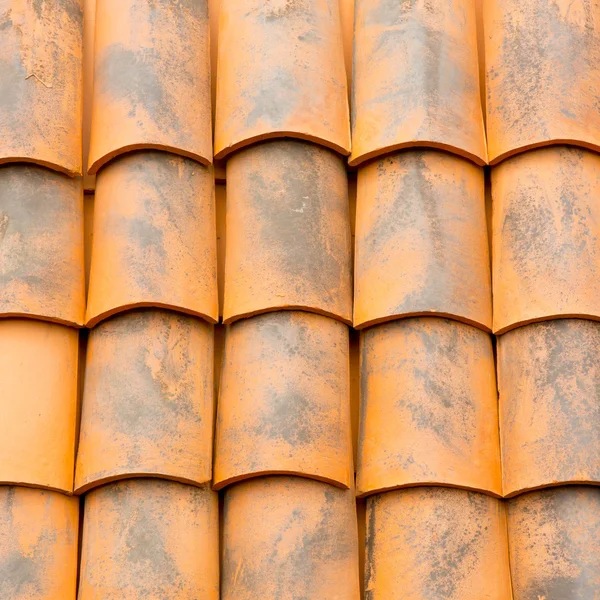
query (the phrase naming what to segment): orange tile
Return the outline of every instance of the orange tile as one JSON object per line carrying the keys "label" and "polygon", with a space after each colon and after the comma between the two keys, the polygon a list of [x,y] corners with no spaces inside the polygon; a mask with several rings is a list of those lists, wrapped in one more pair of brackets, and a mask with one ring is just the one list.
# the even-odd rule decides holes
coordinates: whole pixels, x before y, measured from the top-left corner
{"label": "orange tile", "polygon": [[149,3],[145,0],[97,0],[95,39],[95,66],[89,161],[89,172],[94,175],[103,164],[120,154],[131,150],[152,148],[166,150],[209,164],[212,160],[209,21],[207,0]]}
{"label": "orange tile", "polygon": [[356,0],[352,119],[352,150],[350,165],[355,166],[369,159],[397,149],[417,146],[443,149],[468,158],[481,165],[487,162],[483,115],[480,99],[479,72],[475,5],[473,0],[455,0],[396,2],[385,0]]}
{"label": "orange tile", "polygon": [[574,600],[579,599],[594,600],[600,597],[600,488],[573,486],[524,494],[508,502],[508,520],[510,559],[514,594],[514,600]]}
{"label": "orange tile", "polygon": [[291,599],[316,600],[359,600],[358,554],[356,510],[352,492],[337,489],[327,484],[297,477],[266,477],[236,484],[225,491],[222,579],[222,600]]}
{"label": "orange tile", "polygon": [[600,3],[596,0],[526,0],[486,0],[484,10],[487,93],[487,125],[490,163],[495,164],[507,157],[532,148],[559,143],[567,143],[600,150],[600,114],[598,110],[598,90],[600,86]]}
{"label": "orange tile", "polygon": [[579,316],[600,319],[600,206],[600,155],[574,147],[558,146],[525,153],[504,162],[492,170],[493,224],[493,263],[494,331],[499,334],[518,326],[551,318]]}
{"label": "orange tile", "polygon": [[349,380],[349,343],[347,326],[332,319],[310,313],[285,311],[267,314],[237,322],[228,328],[221,381],[216,434],[215,490],[236,481],[258,475],[282,473],[302,475],[349,488],[352,479]]}
{"label": "orange tile", "polygon": [[4,486],[0,488],[0,597],[4,600],[76,600],[79,500],[55,492]]}
{"label": "orange tile", "polygon": [[393,488],[430,484],[475,489],[501,496],[500,448],[498,434],[498,413],[493,351],[490,336],[475,328],[449,320],[433,318],[422,318],[397,321],[368,329],[361,336],[361,415],[357,483],[358,493],[362,495]]}
{"label": "orange tile", "polygon": [[365,600],[464,600],[469,599],[512,600],[508,560],[506,515],[504,506],[500,500],[476,493],[453,489],[434,487],[387,492],[367,499],[366,564]]}
{"label": "orange tile", "polygon": [[53,489],[71,493],[73,486],[77,398],[78,331],[64,326],[30,320],[7,319],[0,322],[0,482]]}
{"label": "orange tile", "polygon": [[464,159],[442,152],[426,150],[401,152],[374,161],[359,170],[357,197],[354,325],[359,328],[400,317],[435,314],[457,319],[489,331],[492,325],[491,279],[484,198],[484,181],[483,170]]}
{"label": "orange tile", "polygon": [[0,285],[2,292],[0,299],[0,316],[19,316],[37,318],[72,325],[82,325],[85,307],[83,201],[81,181],[35,165],[7,165],[0,168]]}
{"label": "orange tile", "polygon": [[269,1],[257,0],[221,0],[219,30],[219,43],[215,143],[215,157],[221,159],[235,150],[260,140],[278,137],[293,137],[313,141],[346,155],[350,153],[350,127],[343,44],[338,0]]}
{"label": "orange tile", "polygon": [[500,428],[502,445],[504,494],[510,496],[525,490],[566,483],[600,483],[600,351],[600,323],[573,319],[534,324],[514,330],[500,337],[498,343],[498,365],[500,396]]}
{"label": "orange tile", "polygon": [[146,151],[127,154],[108,165],[98,175],[95,206],[91,273],[87,312],[87,325],[93,326],[106,317],[134,307],[163,307],[201,316],[214,323],[218,318],[216,227],[213,174],[211,169],[186,158],[162,152]]}
{"label": "orange tile", "polygon": [[83,85],[82,81],[83,23],[83,0],[66,0],[59,2],[37,2],[33,0],[5,0],[0,8],[0,99],[0,164],[8,162],[32,162],[72,175],[81,174]]}
{"label": "orange tile", "polygon": [[144,600],[149,599],[190,600],[219,600],[218,503],[217,495],[206,487],[202,488],[153,479],[137,479],[109,484],[93,491],[85,497],[81,566],[78,600]]}
{"label": "orange tile", "polygon": [[95,190],[95,175],[89,175],[87,171],[89,154],[92,106],[94,81],[94,48],[95,28],[96,0],[83,0],[84,11],[83,30],[83,111],[82,118],[83,130],[82,134],[83,138],[82,150],[83,180],[84,189],[86,192]]}
{"label": "orange tile", "polygon": [[79,449],[77,458],[76,491],[80,493],[108,481],[135,476],[155,476],[202,484],[211,479],[213,432],[213,328],[201,320],[172,312],[146,310],[126,313],[104,322],[90,333],[87,357]]}
{"label": "orange tile", "polygon": [[347,179],[342,159],[329,150],[304,142],[290,140],[270,142],[254,146],[236,154],[227,162],[227,235],[224,302],[224,322],[229,323],[240,318],[280,309],[302,309],[333,317],[350,324],[352,308],[351,250]]}

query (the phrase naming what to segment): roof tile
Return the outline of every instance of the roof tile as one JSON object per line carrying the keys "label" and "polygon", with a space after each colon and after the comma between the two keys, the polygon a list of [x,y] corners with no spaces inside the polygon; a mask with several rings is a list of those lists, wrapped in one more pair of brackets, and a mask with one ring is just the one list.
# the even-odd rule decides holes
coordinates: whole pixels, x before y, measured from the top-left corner
{"label": "roof tile", "polygon": [[418,2],[395,2],[388,0],[357,0],[355,19],[352,130],[353,148],[349,163],[354,166],[366,160],[397,149],[411,147],[433,147],[445,149],[470,159],[481,165],[487,163],[486,145],[480,96],[475,4],[470,0],[426,0]]}
{"label": "roof tile", "polygon": [[340,490],[324,483],[297,477],[264,477],[236,484],[226,490],[224,509],[222,581],[222,600],[245,600],[290,598],[327,599],[359,600],[359,588],[356,510],[352,491]]}
{"label": "roof tile", "polygon": [[75,600],[76,594],[79,512],[79,500],[54,492],[20,487],[2,486],[0,490],[0,597],[6,600]]}
{"label": "roof tile", "polygon": [[75,487],[79,493],[108,481],[135,476],[156,476],[201,484],[211,479],[213,433],[213,328],[200,319],[167,311],[145,310],[125,313],[104,322],[92,331],[89,338]]}
{"label": "roof tile", "polygon": [[216,110],[215,157],[220,159],[237,149],[263,139],[286,136],[310,140],[345,154],[350,153],[349,109],[339,6],[337,0],[302,0],[265,2],[261,0],[220,0],[219,55]]}
{"label": "roof tile", "polygon": [[227,162],[227,230],[224,305],[224,322],[228,323],[243,317],[279,309],[302,309],[337,318],[350,324],[352,309],[351,248],[347,179],[342,159],[329,150],[313,144],[294,140],[277,140],[254,146],[237,153]]}
{"label": "roof tile", "polygon": [[92,108],[89,171],[92,175],[110,159],[129,150],[148,148],[162,149],[193,158],[204,164],[212,163],[211,126],[209,23],[207,0],[182,0],[178,2],[149,3],[145,0],[98,0],[96,10],[94,87]]}
{"label": "roof tile", "polygon": [[490,163],[495,164],[509,156],[532,148],[558,143],[569,143],[600,150],[600,114],[598,110],[600,82],[600,3],[596,0],[552,0],[486,0],[484,9],[485,31],[485,51],[487,87],[487,125]]}
{"label": "roof tile", "polygon": [[492,170],[493,220],[493,267],[494,329],[497,334],[527,323],[551,318],[577,316],[600,319],[600,202],[600,155],[575,147],[558,146],[527,152],[504,162]]}
{"label": "roof tile", "polygon": [[32,320],[0,319],[0,415],[2,413],[0,443],[0,482],[48,488],[72,494],[77,411],[78,330],[64,326]]}
{"label": "roof tile", "polygon": [[498,434],[498,413],[493,351],[490,336],[475,328],[450,320],[434,318],[416,318],[396,321],[366,329],[361,336],[361,407],[357,483],[358,493],[362,495],[399,487],[430,484],[469,488],[501,496],[500,448]]}
{"label": "roof tile", "polygon": [[285,311],[266,314],[237,322],[228,328],[226,340],[218,409],[214,482],[216,490],[236,480],[269,473],[285,473],[303,475],[349,488],[353,474],[351,455],[349,387],[349,351],[348,328],[343,324],[323,316],[302,312]]}
{"label": "roof tile", "polygon": [[143,306],[165,307],[205,317],[210,323],[218,320],[216,229],[213,174],[211,169],[186,158],[162,152],[145,151],[131,153],[117,159],[102,169],[98,176],[94,215],[92,259],[87,314],[87,326],[93,326],[108,316],[131,308]]}
{"label": "roof tile", "polygon": [[484,177],[482,169],[463,159],[439,151],[424,150],[401,152],[378,159],[359,170],[357,192],[354,325],[359,328],[400,317],[435,313],[475,325],[489,331],[492,325],[491,279],[484,199]]}
{"label": "roof tile", "polygon": [[366,567],[365,596],[368,600],[415,600],[434,599],[455,600],[473,599],[506,600],[511,598],[507,542],[506,513],[500,500],[482,494],[447,488],[435,487],[393,491],[367,498]]}
{"label": "roof tile", "polygon": [[153,599],[186,600],[190,599],[219,600],[218,495],[206,487],[202,488],[154,479],[134,479],[109,484],[92,491],[85,498],[85,514],[83,528],[81,569],[78,600],[136,600]]}
{"label": "roof tile", "polygon": [[59,0],[43,2],[32,0],[5,0],[0,9],[0,152],[0,163],[22,161],[35,163],[72,175],[81,174],[82,112],[82,59],[83,13],[82,0]]}

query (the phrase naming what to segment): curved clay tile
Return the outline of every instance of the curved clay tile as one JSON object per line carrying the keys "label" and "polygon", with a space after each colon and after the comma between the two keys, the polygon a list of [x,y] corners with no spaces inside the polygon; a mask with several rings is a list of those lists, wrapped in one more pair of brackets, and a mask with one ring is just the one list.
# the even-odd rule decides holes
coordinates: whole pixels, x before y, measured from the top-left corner
{"label": "curved clay tile", "polygon": [[262,477],[234,485],[225,491],[221,600],[291,599],[316,600],[332,599],[347,600],[359,600],[358,545],[356,510],[353,493],[349,490],[340,490],[327,484],[298,477]]}
{"label": "curved clay tile", "polygon": [[463,159],[443,152],[426,150],[402,152],[376,160],[359,170],[357,191],[354,325],[359,328],[400,317],[435,313],[457,319],[490,331],[492,324],[491,280],[484,195],[484,178],[482,169]]}
{"label": "curved clay tile", "polygon": [[498,343],[498,358],[500,401],[500,426],[502,449],[504,495],[509,496],[525,490],[566,483],[600,483],[600,347],[600,323],[575,319],[560,320],[529,325],[500,336]]}
{"label": "curved clay tile", "polygon": [[83,529],[81,566],[78,600],[133,600],[156,599],[181,600],[219,600],[219,533],[218,496],[207,487],[200,488],[156,479],[135,479],[112,483],[94,490],[86,495]]}
{"label": "curved clay tile", "polygon": [[443,149],[470,159],[480,165],[486,164],[487,158],[483,118],[480,95],[475,6],[473,0],[421,0],[415,1],[357,0],[355,21],[351,165],[355,166],[366,160],[397,149],[419,146]]}
{"label": "curved clay tile", "polygon": [[560,143],[567,143],[600,150],[600,115],[598,108],[600,97],[600,2],[596,0],[487,0],[484,8],[487,94],[487,126],[490,164],[495,164],[507,157],[537,147]]}
{"label": "curved clay tile", "polygon": [[531,322],[561,317],[582,317],[600,319],[600,176],[600,155],[578,148],[559,146],[525,153],[506,161],[492,170],[493,220],[493,263],[494,331],[498,334]]}
{"label": "curved clay tile", "polygon": [[0,316],[19,316],[36,318],[72,325],[82,325],[85,310],[83,200],[81,181],[34,165],[7,165],[0,167],[0,290]]}
{"label": "curved clay tile", "polygon": [[218,318],[216,235],[213,174],[212,170],[186,158],[160,152],[148,151],[128,154],[107,165],[98,175],[94,211],[92,257],[86,324],[93,326],[106,317],[134,307],[164,307],[204,317],[210,322],[216,322]]}
{"label": "curved clay tile", "polygon": [[73,175],[82,173],[82,88],[83,16],[82,0],[5,0],[0,7],[0,164],[10,162],[31,162]]}
{"label": "curved clay tile", "polygon": [[0,490],[0,597],[4,600],[75,600],[76,595],[79,512],[79,500],[54,492],[20,487],[2,486]]}
{"label": "curved clay tile", "polygon": [[502,501],[482,494],[447,488],[432,487],[401,490],[376,495],[367,499],[365,584],[366,596],[369,600],[462,600],[470,599],[511,600],[511,593],[507,541],[506,513]]}
{"label": "curved clay tile", "polygon": [[183,0],[176,2],[149,2],[145,0],[97,0],[95,42],[95,66],[89,163],[89,173],[93,174],[112,158],[127,151],[151,148],[166,150],[209,164],[212,160],[209,26],[207,0]]}
{"label": "curved clay tile", "polygon": [[357,485],[359,495],[364,495],[392,488],[432,484],[479,490],[500,496],[502,494],[498,429],[498,414],[494,359],[490,335],[475,328],[450,320],[434,318],[400,320],[371,328],[362,333],[361,348],[361,413],[359,439]]}
{"label": "curved clay tile", "polygon": [[78,354],[78,330],[64,326],[30,320],[6,319],[0,322],[0,483],[20,484],[58,490],[69,493],[73,491],[73,477],[77,412]]}
{"label": "curved clay tile", "polygon": [[240,321],[228,328],[222,372],[216,432],[214,487],[219,489],[235,481],[259,475],[278,473],[297,474],[349,488],[353,474],[351,459],[349,368],[349,343],[347,326],[328,317],[297,311],[280,311]]}
{"label": "curved clay tile", "polygon": [[329,150],[304,142],[288,140],[269,142],[252,147],[236,154],[227,162],[227,224],[225,279],[224,322],[229,323],[240,318],[275,310],[300,309],[335,317],[351,325],[352,299],[351,262],[351,242],[347,179],[342,159]]}
{"label": "curved clay tile", "polygon": [[594,487],[571,486],[528,493],[508,501],[508,522],[510,557],[514,600],[546,599],[551,600],[594,600],[600,597],[600,489]]}
{"label": "curved clay tile", "polygon": [[233,151],[261,140],[279,137],[293,137],[312,141],[347,155],[350,151],[350,131],[346,76],[338,0],[221,0],[219,30],[219,47],[215,139],[215,158],[221,159]]}
{"label": "curved clay tile", "polygon": [[211,479],[213,431],[213,328],[202,320],[172,312],[144,310],[128,312],[104,322],[91,332],[88,347],[75,487],[78,494],[108,481],[136,476],[154,476],[200,484]]}

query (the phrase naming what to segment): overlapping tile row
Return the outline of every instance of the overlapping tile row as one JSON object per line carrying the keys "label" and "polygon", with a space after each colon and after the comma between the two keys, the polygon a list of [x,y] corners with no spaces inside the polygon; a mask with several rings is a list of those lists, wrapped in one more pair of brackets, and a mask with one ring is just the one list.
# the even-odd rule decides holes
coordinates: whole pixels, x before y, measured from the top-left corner
{"label": "overlapping tile row", "polygon": [[79,328],[83,325],[85,306],[83,198],[81,179],[82,40],[83,12],[80,0],[34,2],[29,0],[9,0],[0,7],[0,429],[0,597],[15,600],[76,600],[79,501],[72,497],[77,423]]}
{"label": "overlapping tile row", "polygon": [[285,597],[359,599],[358,541],[350,415],[349,326],[352,322],[351,236],[345,154],[350,152],[348,100],[338,0],[271,2],[222,0],[220,8],[215,147],[216,157],[226,157],[227,192],[223,319],[226,331],[220,380],[215,440],[214,489],[224,489],[224,507],[221,599],[233,600]]}
{"label": "overlapping tile row", "polygon": [[594,0],[573,3],[561,0],[516,2],[486,1],[484,11],[487,91],[487,122],[493,207],[493,330],[498,336],[498,382],[503,494],[507,499],[510,558],[514,599],[543,598],[594,598],[600,596],[600,548],[594,537],[598,528],[598,487],[600,483],[600,456],[598,430],[600,414],[598,343],[600,313],[597,278],[600,255],[597,202],[600,192],[598,142],[598,53],[600,49],[600,4]]}

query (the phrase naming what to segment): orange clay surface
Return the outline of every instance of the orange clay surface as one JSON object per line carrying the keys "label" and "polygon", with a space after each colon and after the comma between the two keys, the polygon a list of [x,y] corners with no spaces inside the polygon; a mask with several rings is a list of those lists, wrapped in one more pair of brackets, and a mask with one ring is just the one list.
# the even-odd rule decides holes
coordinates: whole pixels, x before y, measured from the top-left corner
{"label": "orange clay surface", "polygon": [[25,0],[4,0],[0,5],[0,162],[33,162],[71,175],[82,174],[82,117],[83,95],[82,81],[83,25],[83,0],[61,0],[47,1]]}
{"label": "orange clay surface", "polygon": [[95,200],[91,272],[87,311],[87,325],[92,326],[108,316],[135,307],[145,306],[164,307],[202,316],[211,322],[218,320],[216,229],[213,176],[212,170],[186,158],[156,151],[146,151],[127,154],[110,163],[98,174]]}
{"label": "orange clay surface", "polygon": [[600,2],[596,0],[486,0],[484,6],[485,50],[487,90],[487,128],[490,163],[495,164],[509,156],[537,147],[559,143],[567,143],[600,150],[600,113],[598,109],[600,81]]}
{"label": "orange clay surface", "polygon": [[444,485],[485,491],[498,496],[502,495],[498,430],[498,416],[494,360],[490,335],[475,328],[453,321],[436,318],[414,318],[371,327],[361,334],[361,405],[357,483],[358,493],[363,495],[392,488],[429,484]]}
{"label": "orange clay surface", "polygon": [[219,600],[219,533],[218,496],[207,487],[200,488],[156,479],[137,479],[112,483],[90,492],[85,498],[80,578],[78,600]]}
{"label": "orange clay surface", "polygon": [[480,99],[475,3],[471,0],[415,0],[407,1],[373,0],[357,0],[355,20],[352,133],[352,152],[349,164],[356,166],[366,160],[397,149],[418,146],[445,149],[470,159],[481,165],[487,162],[483,117]]}
{"label": "orange clay surface", "polygon": [[600,597],[600,488],[571,486],[524,494],[508,502],[508,522],[510,558],[514,596],[514,600],[551,600],[576,599],[595,600]]}
{"label": "orange clay surface", "polygon": [[227,162],[227,197],[224,322],[229,323],[240,318],[269,311],[295,308],[328,315],[350,324],[352,312],[351,245],[347,181],[343,160],[327,149],[301,141],[286,140],[267,142],[239,152]]}
{"label": "orange clay surface", "polygon": [[79,500],[55,492],[2,485],[0,489],[0,597],[4,600],[75,600],[76,595],[79,512]]}
{"label": "orange clay surface", "polygon": [[35,165],[0,165],[0,290],[0,316],[20,316],[38,318],[73,325],[82,325],[85,307],[84,268],[83,194],[80,181]]}
{"label": "orange clay surface", "polygon": [[374,161],[359,170],[357,191],[354,326],[360,328],[379,322],[406,316],[437,313],[490,330],[492,325],[491,279],[485,210],[483,170],[464,159],[443,152],[428,150],[416,150],[397,153]]}
{"label": "orange clay surface", "polygon": [[8,319],[0,322],[0,483],[10,483],[54,489],[69,493],[73,491],[73,478],[76,426],[77,396],[78,330],[59,325],[30,320]]}
{"label": "orange clay surface", "polygon": [[586,150],[563,146],[535,150],[512,158],[492,170],[493,222],[493,264],[494,330],[498,334],[527,323],[553,318],[575,316],[600,319],[600,156]]}
{"label": "orange clay surface", "polygon": [[565,483],[600,483],[600,353],[600,323],[575,319],[561,319],[522,327],[500,337],[498,343],[498,359],[504,495],[513,495],[524,490]]}
{"label": "orange clay surface", "polygon": [[129,312],[106,321],[91,332],[87,350],[87,357],[79,450],[77,458],[76,489],[78,493],[110,480],[135,476],[159,476],[194,483],[203,483],[211,479],[213,428],[213,328],[200,319],[167,311],[144,310]]}
{"label": "orange clay surface", "polygon": [[97,0],[95,39],[95,66],[89,162],[89,172],[93,174],[109,160],[126,151],[145,148],[163,149],[195,159],[205,164],[212,162],[209,25],[207,0],[186,0],[155,3],[144,0]]}
{"label": "orange clay surface", "polygon": [[215,158],[223,158],[232,151],[260,140],[277,137],[296,137],[324,145],[346,155],[350,153],[350,136],[346,72],[338,0],[221,0],[219,28],[219,53],[216,110],[215,143]]}
{"label": "orange clay surface", "polygon": [[259,599],[296,600],[359,600],[358,540],[355,501],[352,491],[337,489],[327,484],[298,477],[263,477],[233,485],[225,491],[221,593],[221,600],[255,600]]}
{"label": "orange clay surface", "polygon": [[[501,501],[482,494],[447,488],[433,487],[394,491],[367,498],[366,533],[365,598],[369,600],[476,600],[508,600],[512,599],[509,572],[507,530],[505,508]],[[533,595],[521,599],[533,600]]]}
{"label": "orange clay surface", "polygon": [[267,473],[291,473],[327,481],[339,486],[349,487],[353,473],[351,458],[349,366],[348,326],[326,317],[303,312],[282,311],[262,315],[235,323],[227,330],[218,410],[214,483],[217,489],[237,480]]}

